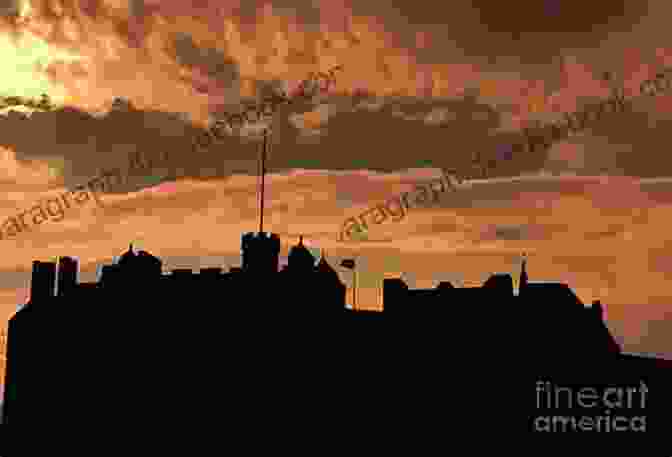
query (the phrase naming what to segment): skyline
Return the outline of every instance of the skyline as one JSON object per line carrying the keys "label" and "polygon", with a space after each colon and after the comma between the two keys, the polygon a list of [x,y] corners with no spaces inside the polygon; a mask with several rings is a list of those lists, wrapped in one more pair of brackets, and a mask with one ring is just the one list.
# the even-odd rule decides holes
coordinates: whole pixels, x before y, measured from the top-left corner
{"label": "skyline", "polygon": [[[521,263],[519,295],[514,298],[512,275],[492,275],[480,288],[460,289],[444,282],[433,290],[411,290],[399,279],[384,281],[385,308],[382,314],[345,310],[345,287],[324,255],[316,265],[302,238],[292,247],[288,266],[278,271],[279,235],[249,232],[241,234],[242,267],[225,271],[209,268],[194,276],[191,271],[175,270],[167,277],[161,276],[162,259],[130,245],[114,265],[103,265],[99,283],[83,283],[77,275],[78,261],[66,256],[54,262],[32,261],[31,302],[11,319],[2,423],[46,425],[63,418],[115,418],[145,422],[152,417],[171,419],[189,417],[204,408],[236,414],[260,411],[267,399],[292,402],[301,397],[313,403],[335,372],[364,381],[350,386],[350,392],[361,391],[361,386],[411,367],[411,382],[403,378],[404,398],[417,403],[416,386],[429,398],[442,398],[447,407],[452,398],[439,395],[447,390],[482,394],[460,404],[468,412],[499,403],[510,428],[553,432],[560,421],[564,432],[569,424],[574,431],[591,431],[597,419],[597,431],[624,431],[649,432],[642,439],[668,430],[666,410],[672,361],[625,354],[604,323],[603,307],[598,300],[585,308],[566,283],[536,284],[528,281],[526,252]],[[474,363],[483,359],[485,347],[507,340],[509,351],[497,351],[500,359],[517,364],[531,361],[535,370],[513,370],[513,375],[501,377],[495,389],[491,379],[473,374]],[[176,415],[174,402],[166,402],[166,394],[175,392],[175,384],[166,379],[177,375],[179,389],[195,394],[182,403]],[[560,395],[577,392],[578,405],[559,403]],[[322,373],[324,367],[329,375],[325,383],[301,383]],[[201,305],[188,314],[178,306],[187,299]],[[275,385],[258,403],[259,387],[269,382]],[[535,380],[536,408],[531,409],[530,378]],[[437,362],[447,356],[454,362],[450,371]],[[556,403],[541,404],[542,393],[548,398],[555,392]],[[340,267],[354,269],[355,259],[342,260]],[[602,403],[615,414],[595,407],[601,391]],[[293,367],[274,377],[268,369]],[[533,309],[540,304],[550,304],[547,314]],[[611,395],[628,392],[627,404]],[[543,348],[530,350],[530,342],[543,342]],[[180,341],[171,345],[177,329]],[[633,402],[631,396],[639,391],[642,395]],[[340,375],[332,383],[343,385]],[[462,328],[451,325],[456,317]],[[121,304],[131,307],[130,316]],[[57,370],[58,376],[45,382]]]}

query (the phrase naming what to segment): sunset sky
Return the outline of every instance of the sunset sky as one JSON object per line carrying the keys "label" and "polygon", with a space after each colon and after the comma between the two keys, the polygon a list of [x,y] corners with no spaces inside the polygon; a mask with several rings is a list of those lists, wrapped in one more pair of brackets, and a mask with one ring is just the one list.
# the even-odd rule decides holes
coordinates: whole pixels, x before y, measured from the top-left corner
{"label": "sunset sky", "polygon": [[[5,322],[27,298],[32,261],[67,255],[80,259],[80,281],[96,281],[97,267],[124,252],[130,243],[161,258],[166,269],[240,265],[240,234],[258,229],[257,165],[264,126],[272,129],[264,229],[280,234],[284,258],[302,233],[306,245],[325,255],[347,284],[352,284],[352,271],[337,267],[344,258],[357,257],[359,307],[380,308],[382,278],[402,275],[413,287],[432,287],[444,279],[459,285],[477,285],[497,271],[518,274],[521,252],[527,252],[529,279],[566,281],[586,304],[601,299],[610,329],[625,351],[672,358],[672,238],[668,223],[672,206],[672,165],[668,157],[672,96],[638,97],[640,83],[672,63],[672,46],[668,33],[672,4],[665,1],[510,1],[454,0],[449,2],[316,0],[253,1],[201,0],[39,0],[15,2],[2,0],[0,27],[1,96],[50,97],[56,107],[48,112],[16,107],[0,110],[0,223],[97,175],[103,168],[126,167],[133,152],[169,156],[161,170],[134,177],[101,197],[105,206],[85,205],[65,210],[65,216],[4,239],[0,269],[0,318]],[[367,242],[344,244],[336,240],[344,220],[440,174],[440,168],[468,169],[475,151],[491,157],[506,149],[530,121],[551,122],[610,95],[602,75],[608,71],[632,100],[630,112],[608,114],[584,132],[554,144],[546,153],[518,153],[498,164],[491,179],[471,182],[430,208],[412,208],[404,221],[373,226]],[[276,89],[292,95],[311,72],[322,72],[343,65],[330,92],[279,108],[272,122],[252,122],[206,148],[193,149],[193,138],[220,117]],[[165,175],[176,180],[159,183]]]}

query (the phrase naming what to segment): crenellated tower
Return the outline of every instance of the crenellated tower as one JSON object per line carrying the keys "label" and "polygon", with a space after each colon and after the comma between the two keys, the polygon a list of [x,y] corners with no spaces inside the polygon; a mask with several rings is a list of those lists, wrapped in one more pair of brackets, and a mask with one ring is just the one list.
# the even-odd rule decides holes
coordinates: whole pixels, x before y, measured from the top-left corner
{"label": "crenellated tower", "polygon": [[277,234],[262,232],[257,233],[247,232],[242,237],[241,249],[242,253],[242,269],[244,272],[257,273],[277,273],[279,264],[280,243],[280,239]]}
{"label": "crenellated tower", "polygon": [[280,247],[280,240],[277,234],[264,232],[263,228],[264,216],[265,184],[265,165],[268,139],[267,141],[268,132],[264,129],[264,137],[263,146],[260,163],[260,175],[261,179],[260,190],[260,225],[258,234],[250,232],[243,234],[241,242],[242,266],[242,271],[250,273],[269,274],[278,272]]}

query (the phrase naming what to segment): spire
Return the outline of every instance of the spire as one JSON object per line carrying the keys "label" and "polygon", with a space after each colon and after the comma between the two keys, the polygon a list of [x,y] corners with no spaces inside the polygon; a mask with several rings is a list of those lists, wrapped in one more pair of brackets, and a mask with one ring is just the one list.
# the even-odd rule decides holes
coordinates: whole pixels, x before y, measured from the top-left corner
{"label": "spire", "polygon": [[298,246],[303,246],[303,235],[300,235],[299,237],[299,241]]}
{"label": "spire", "polygon": [[528,281],[528,276],[526,270],[526,264],[527,258],[526,253],[523,253],[522,257],[520,278],[518,291],[520,296],[522,291],[526,288]]}

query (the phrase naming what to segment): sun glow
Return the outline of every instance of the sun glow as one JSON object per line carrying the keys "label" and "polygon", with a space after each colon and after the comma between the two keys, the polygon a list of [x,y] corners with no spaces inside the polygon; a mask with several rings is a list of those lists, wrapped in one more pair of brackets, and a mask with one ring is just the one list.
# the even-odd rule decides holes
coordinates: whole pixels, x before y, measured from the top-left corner
{"label": "sun glow", "polygon": [[19,17],[23,19],[27,18],[31,14],[32,10],[32,8],[29,0],[26,0],[22,1],[19,7]]}
{"label": "sun glow", "polygon": [[3,64],[3,83],[0,89],[0,96],[13,96],[31,98],[39,98],[43,93],[48,94],[52,102],[59,105],[67,103],[69,98],[65,89],[50,80],[46,72],[49,65],[58,62],[65,63],[77,61],[81,61],[82,57],[62,49],[51,46],[42,39],[29,31],[25,31],[19,37],[13,37],[8,34],[0,34],[0,60]]}

